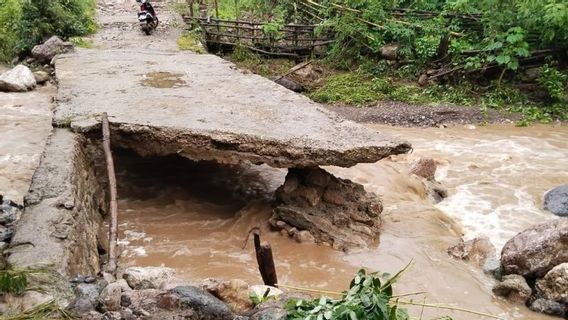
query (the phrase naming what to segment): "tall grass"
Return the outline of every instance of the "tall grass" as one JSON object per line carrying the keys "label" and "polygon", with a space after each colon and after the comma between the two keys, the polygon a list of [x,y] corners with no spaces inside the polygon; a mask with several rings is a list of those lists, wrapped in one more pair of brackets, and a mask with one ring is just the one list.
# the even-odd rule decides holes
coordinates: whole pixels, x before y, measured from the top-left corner
{"label": "tall grass", "polygon": [[0,0],[0,61],[8,62],[21,53],[29,52],[33,46],[54,35],[64,38],[89,34],[96,30],[95,11],[95,0]]}

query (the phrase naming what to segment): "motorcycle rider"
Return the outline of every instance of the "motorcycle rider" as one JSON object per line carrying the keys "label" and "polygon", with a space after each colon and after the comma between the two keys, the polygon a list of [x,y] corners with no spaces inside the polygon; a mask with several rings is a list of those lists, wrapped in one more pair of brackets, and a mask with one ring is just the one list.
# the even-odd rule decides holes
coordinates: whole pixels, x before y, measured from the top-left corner
{"label": "motorcycle rider", "polygon": [[148,11],[157,21],[157,17],[155,11],[153,7],[150,3],[149,0],[137,0],[135,1],[141,4],[141,9]]}

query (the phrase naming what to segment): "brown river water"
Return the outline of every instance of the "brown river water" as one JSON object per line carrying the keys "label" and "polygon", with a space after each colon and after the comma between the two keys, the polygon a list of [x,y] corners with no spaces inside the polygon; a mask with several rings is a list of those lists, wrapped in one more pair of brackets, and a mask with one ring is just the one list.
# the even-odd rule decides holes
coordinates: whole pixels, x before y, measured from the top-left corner
{"label": "brown river water", "polygon": [[[383,197],[385,223],[379,246],[358,252],[342,253],[322,245],[299,244],[277,232],[270,232],[266,225],[271,210],[265,199],[283,180],[285,171],[262,166],[221,167],[211,163],[196,163],[180,158],[140,158],[127,152],[117,154],[119,185],[122,257],[121,262],[125,265],[169,266],[176,269],[179,276],[197,284],[207,276],[222,279],[240,278],[256,284],[261,282],[251,244],[242,249],[247,233],[252,227],[259,226],[263,229],[263,240],[272,244],[280,284],[314,289],[344,291],[353,275],[361,267],[376,271],[395,273],[412,260],[413,266],[396,286],[394,291],[401,293],[424,291],[428,294],[413,297],[414,301],[443,304],[498,315],[506,319],[551,319],[520,306],[513,306],[491,295],[493,280],[474,267],[447,257],[446,248],[464,238],[487,235],[499,249],[513,235],[529,226],[556,217],[542,210],[542,198],[545,191],[568,181],[568,173],[565,160],[568,156],[568,127],[537,126],[523,129],[499,124],[485,127],[466,126],[441,129],[415,129],[374,126],[377,130],[409,140],[415,148],[412,154],[349,168],[325,168],[336,175],[356,181]],[[451,196],[434,206],[427,198],[423,183],[406,173],[409,162],[423,156],[434,157],[440,164],[436,177],[449,188]],[[479,315],[428,308],[424,312],[424,319],[449,314],[456,319],[486,319]],[[420,315],[422,309],[410,309]]]}

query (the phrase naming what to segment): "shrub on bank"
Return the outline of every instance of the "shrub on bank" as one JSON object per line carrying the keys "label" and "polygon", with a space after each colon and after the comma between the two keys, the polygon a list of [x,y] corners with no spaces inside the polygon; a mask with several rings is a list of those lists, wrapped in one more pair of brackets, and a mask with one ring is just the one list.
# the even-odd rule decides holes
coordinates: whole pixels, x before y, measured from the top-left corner
{"label": "shrub on bank", "polygon": [[64,38],[89,34],[96,30],[95,11],[95,0],[0,0],[0,61],[8,62],[19,54],[29,52],[33,46],[54,35]]}

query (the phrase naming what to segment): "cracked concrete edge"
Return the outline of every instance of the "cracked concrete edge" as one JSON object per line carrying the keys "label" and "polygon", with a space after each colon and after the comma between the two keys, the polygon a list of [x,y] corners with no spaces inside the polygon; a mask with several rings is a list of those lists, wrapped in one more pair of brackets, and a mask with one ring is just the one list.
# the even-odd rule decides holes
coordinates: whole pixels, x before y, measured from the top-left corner
{"label": "cracked concrete edge", "polygon": [[[332,166],[350,167],[360,163],[373,163],[391,155],[406,153],[411,150],[411,145],[407,142],[402,142],[395,139],[385,139],[380,145],[346,146],[343,150],[322,148],[315,145],[301,148],[295,144],[250,135],[213,131],[205,131],[176,128],[113,122],[111,125],[113,146],[131,149],[143,156],[161,156],[177,154],[196,161],[203,160],[212,160],[225,164],[235,164],[245,160],[255,164],[265,164],[278,168]],[[99,133],[101,127],[96,115],[70,122],[71,129],[76,132],[89,135]]]}

